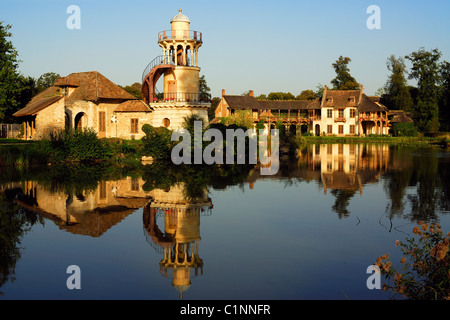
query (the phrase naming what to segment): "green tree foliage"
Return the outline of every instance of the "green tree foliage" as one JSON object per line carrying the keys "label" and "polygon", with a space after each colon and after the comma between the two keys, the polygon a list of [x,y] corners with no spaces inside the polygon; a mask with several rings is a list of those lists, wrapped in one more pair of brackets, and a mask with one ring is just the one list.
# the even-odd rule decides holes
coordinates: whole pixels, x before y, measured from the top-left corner
{"label": "green tree foliage", "polygon": [[387,60],[387,68],[391,73],[384,88],[384,92],[381,96],[381,103],[385,105],[390,109],[395,110],[402,110],[410,112],[413,104],[413,101],[409,90],[407,84],[406,76],[407,72],[405,62],[403,58],[401,57],[396,58],[393,54]]}
{"label": "green tree foliage", "polygon": [[14,47],[12,43],[9,39],[12,35],[8,30],[12,27],[9,25],[5,25],[0,20],[0,122],[7,122],[13,120],[12,114],[16,111],[20,104],[19,103],[18,97],[21,91],[21,77],[18,71],[18,66],[19,62],[18,57],[18,52]]}
{"label": "green tree foliage", "polygon": [[312,90],[304,90],[296,97],[298,101],[299,100],[314,100],[316,97],[316,93]]}
{"label": "green tree foliage", "polygon": [[207,82],[204,75],[201,75],[199,79],[199,97],[201,101],[210,101],[211,99],[210,89],[207,84]]}
{"label": "green tree foliage", "polygon": [[358,84],[353,76],[351,76],[350,71],[348,65],[351,60],[349,57],[340,56],[338,60],[334,63],[332,65],[336,73],[336,77],[331,81],[332,86],[333,84],[333,89],[340,90],[355,90],[359,88],[359,84]]}
{"label": "green tree foliage", "polygon": [[446,131],[446,132],[450,131],[450,62],[444,61],[441,65],[440,69],[441,81],[441,88],[439,98],[439,118],[442,131]]}
{"label": "green tree foliage", "polygon": [[417,130],[414,124],[415,123],[394,123],[392,127],[392,132],[393,136],[400,137],[416,137],[417,135]]}
{"label": "green tree foliage", "polygon": [[267,97],[268,100],[295,100],[295,96],[292,93],[288,92],[287,93],[281,92],[271,92]]}
{"label": "green tree foliage", "polygon": [[111,154],[110,146],[106,142],[99,139],[95,130],[94,129],[78,130],[69,130],[56,130],[49,133],[48,136],[40,140],[36,146],[37,149],[46,154],[50,163],[75,162],[89,162],[97,160],[104,160],[109,158]]}
{"label": "green tree foliage", "polygon": [[248,129],[253,128],[253,123],[252,110],[236,110],[230,117],[226,118],[225,117],[224,124],[227,125],[235,125],[246,128]]}
{"label": "green tree foliage", "polygon": [[171,140],[171,131],[164,127],[154,127],[146,123],[142,128],[145,134],[145,136],[141,139],[143,143],[143,152],[145,156],[151,156],[157,161],[170,159],[171,155],[171,151],[173,146],[173,142]]}
{"label": "green tree foliage", "polygon": [[214,97],[211,101],[211,106],[208,110],[208,117],[209,121],[213,120],[215,117],[215,112],[221,100],[222,99],[218,97]]}
{"label": "green tree foliage", "polygon": [[437,49],[431,51],[427,51],[422,48],[404,57],[412,63],[412,67],[408,78],[417,80],[417,102],[412,110],[412,116],[417,126],[419,131],[426,132],[437,132],[439,129],[439,116],[438,93],[439,71],[439,64],[438,64],[441,54]]}
{"label": "green tree foliage", "polygon": [[36,89],[37,93],[39,93],[43,91],[53,85],[53,83],[61,76],[57,73],[52,72],[48,72],[43,74],[37,79],[36,84]]}
{"label": "green tree foliage", "polygon": [[142,99],[142,86],[140,83],[136,82],[131,85],[126,86],[122,87],[123,89],[135,97],[140,100]]}
{"label": "green tree foliage", "polygon": [[19,108],[21,108],[25,107],[28,102],[38,93],[36,82],[36,81],[33,77],[29,77],[21,76],[20,79],[20,86],[21,88],[20,93],[18,96]]}

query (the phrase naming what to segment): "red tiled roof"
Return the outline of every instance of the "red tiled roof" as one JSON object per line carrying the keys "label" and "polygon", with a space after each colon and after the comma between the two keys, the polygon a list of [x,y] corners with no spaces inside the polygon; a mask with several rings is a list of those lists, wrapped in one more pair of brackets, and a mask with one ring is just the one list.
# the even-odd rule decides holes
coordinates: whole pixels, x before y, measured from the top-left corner
{"label": "red tiled roof", "polygon": [[151,112],[152,110],[144,101],[140,100],[128,100],[118,105],[120,106],[118,106],[114,111],[115,112]]}
{"label": "red tiled roof", "polygon": [[25,107],[14,114],[17,117],[35,114],[37,112],[64,97],[61,93],[61,87],[75,87],[75,89],[70,95],[65,97],[65,104],[70,105],[76,101],[82,100],[89,101],[97,101],[101,99],[120,100],[135,100],[136,98],[112,82],[97,71],[93,71],[91,72],[85,72],[73,73],[65,77],[61,77],[56,80],[53,85],[34,97],[32,99]]}

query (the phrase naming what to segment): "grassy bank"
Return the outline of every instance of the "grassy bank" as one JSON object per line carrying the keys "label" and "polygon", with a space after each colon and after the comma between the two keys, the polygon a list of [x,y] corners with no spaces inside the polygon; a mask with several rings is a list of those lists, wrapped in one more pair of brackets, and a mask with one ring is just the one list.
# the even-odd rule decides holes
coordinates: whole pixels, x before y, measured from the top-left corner
{"label": "grassy bank", "polygon": [[1,139],[0,144],[0,166],[4,166],[27,167],[32,165],[53,164],[51,165],[68,164],[108,163],[116,165],[133,166],[139,164],[143,154],[141,140],[98,139],[96,134],[90,131],[76,132],[77,131],[65,132],[61,131],[51,135],[47,138],[39,141],[25,141],[10,139]]}
{"label": "grassy bank", "polygon": [[346,136],[342,137],[334,136],[302,136],[297,139],[299,144],[316,144],[339,143],[351,144],[362,143],[378,143],[397,144],[408,145],[427,146],[431,146],[435,145],[448,147],[450,140],[446,138],[438,137],[398,137],[386,136],[370,136],[366,137],[352,136]]}

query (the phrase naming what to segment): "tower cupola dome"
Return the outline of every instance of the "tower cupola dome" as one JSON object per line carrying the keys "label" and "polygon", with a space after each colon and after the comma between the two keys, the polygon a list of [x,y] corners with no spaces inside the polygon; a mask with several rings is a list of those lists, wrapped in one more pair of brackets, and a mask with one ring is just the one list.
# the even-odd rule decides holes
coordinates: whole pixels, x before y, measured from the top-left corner
{"label": "tower cupola dome", "polygon": [[188,17],[183,14],[182,13],[182,9],[179,9],[179,13],[175,16],[174,16],[170,22],[172,23],[173,22],[185,22],[190,23],[190,21]]}

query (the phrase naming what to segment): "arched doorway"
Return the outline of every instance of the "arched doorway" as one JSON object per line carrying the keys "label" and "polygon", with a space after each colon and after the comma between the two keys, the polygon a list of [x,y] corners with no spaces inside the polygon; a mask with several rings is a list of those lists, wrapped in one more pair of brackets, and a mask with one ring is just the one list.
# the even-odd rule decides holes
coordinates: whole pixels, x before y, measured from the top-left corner
{"label": "arched doorway", "polygon": [[317,124],[315,126],[315,134],[316,136],[320,136],[320,126],[321,125]]}
{"label": "arched doorway", "polygon": [[307,133],[308,131],[308,126],[306,124],[302,124],[300,128],[301,134],[303,135]]}
{"label": "arched doorway", "polygon": [[293,124],[292,123],[289,127],[289,135],[292,136],[296,135],[297,133],[297,126]]}
{"label": "arched doorway", "polygon": [[81,130],[86,127],[87,127],[87,115],[83,112],[81,112],[77,114],[75,118],[74,127],[77,130]]}

